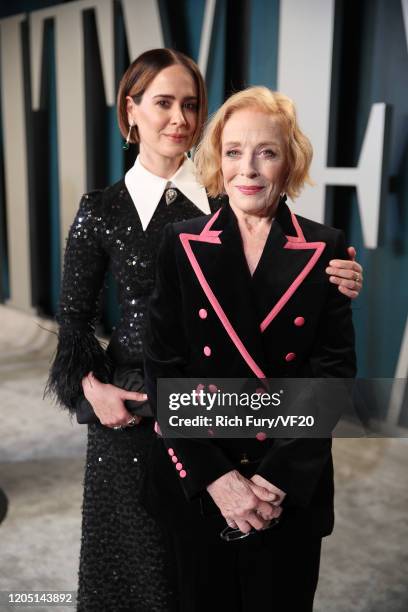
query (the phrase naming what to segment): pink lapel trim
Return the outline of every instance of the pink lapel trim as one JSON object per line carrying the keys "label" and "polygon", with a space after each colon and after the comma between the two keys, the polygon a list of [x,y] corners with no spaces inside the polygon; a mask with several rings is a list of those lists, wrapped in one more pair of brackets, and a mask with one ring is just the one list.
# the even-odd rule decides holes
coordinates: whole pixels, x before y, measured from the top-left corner
{"label": "pink lapel trim", "polygon": [[[232,341],[249,367],[258,378],[267,378],[247,350],[233,327],[208,283],[200,266],[191,248],[190,241],[203,242],[215,244],[222,244],[219,235],[223,232],[211,230],[213,224],[219,216],[221,209],[219,209],[209,220],[200,234],[180,234],[180,240],[192,267],[203,290],[229,336]],[[261,332],[265,331],[269,325],[286,304],[316,264],[326,246],[325,242],[306,242],[304,235],[297,219],[291,210],[292,222],[297,236],[286,236],[287,242],[283,248],[287,249],[316,250],[307,264],[278,301],[260,325]]]}
{"label": "pink lapel trim", "polygon": [[296,216],[292,211],[290,211],[291,217],[292,222],[296,232],[296,236],[287,236],[287,239],[291,241],[302,242],[306,242],[303,232],[300,226]]}
{"label": "pink lapel trim", "polygon": [[311,249],[315,249],[315,252],[307,264],[267,315],[260,326],[261,333],[265,331],[269,325],[286,304],[313,268],[317,262],[325,248],[326,244],[323,242],[306,242],[305,238],[298,221],[292,210],[291,215],[293,225],[296,231],[297,236],[286,236],[288,241],[283,248],[288,249],[299,249],[304,250]]}
{"label": "pink lapel trim", "polygon": [[205,242],[215,244],[222,244],[219,236],[222,230],[218,231],[211,230],[212,225],[218,217],[221,209],[219,209],[210,219],[202,231],[199,235],[189,234],[180,234],[180,240],[192,267],[203,290],[227,333],[234,344],[249,367],[258,378],[264,379],[266,376],[249,353],[236,332],[209,285],[199,264],[191,248],[190,241]]}

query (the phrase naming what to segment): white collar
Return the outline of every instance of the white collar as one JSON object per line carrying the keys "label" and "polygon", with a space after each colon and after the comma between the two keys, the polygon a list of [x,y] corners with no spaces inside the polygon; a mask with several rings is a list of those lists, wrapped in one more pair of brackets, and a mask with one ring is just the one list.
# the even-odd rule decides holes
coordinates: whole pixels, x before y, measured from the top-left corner
{"label": "white collar", "polygon": [[205,214],[210,214],[210,208],[207,195],[205,189],[197,180],[193,162],[186,156],[184,162],[173,176],[169,179],[163,178],[155,175],[146,169],[141,163],[138,155],[134,164],[125,175],[125,183],[140,218],[143,229],[145,231],[151,220],[165,190],[170,183],[183,193],[183,194]]}

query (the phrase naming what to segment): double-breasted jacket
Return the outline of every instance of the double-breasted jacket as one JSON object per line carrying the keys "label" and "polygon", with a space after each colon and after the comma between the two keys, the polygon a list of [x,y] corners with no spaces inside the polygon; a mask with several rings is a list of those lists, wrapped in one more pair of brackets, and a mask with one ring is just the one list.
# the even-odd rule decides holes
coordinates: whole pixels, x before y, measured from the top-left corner
{"label": "double-breasted jacket", "polygon": [[[251,277],[246,261],[236,218],[227,201],[215,214],[167,226],[159,254],[156,284],[150,303],[145,344],[145,370],[147,387],[154,407],[156,403],[156,383],[159,378],[186,377],[209,379],[213,377],[293,378],[330,377],[349,378],[355,375],[354,335],[350,302],[327,278],[325,269],[332,258],[348,258],[342,232],[293,214],[285,202],[281,200],[257,268]],[[162,439],[158,437],[153,447],[152,466],[146,496],[149,506],[168,517],[212,510],[206,486],[231,469],[241,469],[243,456],[251,465],[253,470],[287,493],[283,516],[288,524],[305,524],[326,536],[333,528],[333,474],[330,439],[283,438],[251,439]]]}

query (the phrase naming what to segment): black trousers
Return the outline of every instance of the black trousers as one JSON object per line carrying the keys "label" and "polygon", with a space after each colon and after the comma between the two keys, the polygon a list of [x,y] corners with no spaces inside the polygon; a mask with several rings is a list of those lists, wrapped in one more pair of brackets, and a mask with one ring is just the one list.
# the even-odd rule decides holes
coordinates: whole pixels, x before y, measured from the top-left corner
{"label": "black trousers", "polygon": [[194,525],[187,523],[183,529],[166,529],[174,574],[174,579],[178,584],[179,612],[274,612],[311,612],[318,579],[321,545],[321,538],[307,533],[295,533],[282,524],[272,529],[256,533],[236,542],[225,542],[218,535],[226,525],[223,517],[201,517]]}

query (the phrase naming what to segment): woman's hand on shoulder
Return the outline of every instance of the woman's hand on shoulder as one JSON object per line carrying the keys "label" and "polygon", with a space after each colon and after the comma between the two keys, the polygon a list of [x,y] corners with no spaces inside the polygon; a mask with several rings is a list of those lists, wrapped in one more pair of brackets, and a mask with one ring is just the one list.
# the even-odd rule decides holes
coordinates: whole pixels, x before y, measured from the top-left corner
{"label": "woman's hand on shoulder", "polygon": [[100,382],[91,372],[82,379],[82,386],[85,397],[90,403],[96,415],[101,423],[108,427],[127,427],[129,423],[136,424],[140,422],[142,417],[138,416],[133,416],[127,410],[124,403],[125,400],[144,401],[148,398],[145,393],[127,391],[111,384],[107,384]]}
{"label": "woman's hand on shoulder", "polygon": [[326,269],[326,273],[330,275],[329,279],[331,283],[338,285],[338,290],[349,298],[354,299],[358,297],[363,285],[363,267],[355,260],[356,254],[356,250],[351,246],[347,248],[350,259],[348,260],[334,259],[329,262],[329,266]]}

